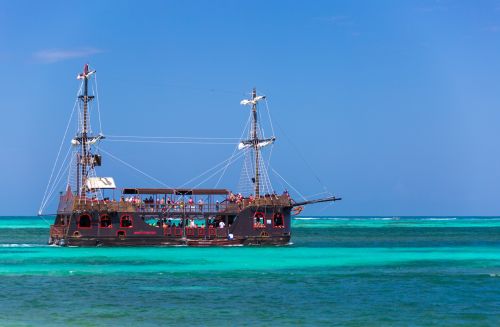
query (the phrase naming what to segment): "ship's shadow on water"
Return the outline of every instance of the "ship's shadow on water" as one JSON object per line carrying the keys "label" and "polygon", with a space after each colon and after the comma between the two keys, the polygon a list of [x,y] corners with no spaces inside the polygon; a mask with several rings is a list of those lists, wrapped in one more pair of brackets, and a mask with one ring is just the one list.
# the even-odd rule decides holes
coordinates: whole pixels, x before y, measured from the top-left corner
{"label": "ship's shadow on water", "polygon": [[280,247],[219,247],[203,248],[173,247],[87,248],[46,247],[48,228],[0,228],[0,273],[2,289],[0,296],[0,325],[68,326],[167,325],[281,325],[351,325],[355,326],[408,325],[498,325],[500,301],[500,233],[497,220],[479,221],[478,226],[462,226],[473,222],[458,219],[435,221],[431,227],[428,220],[419,225],[417,221],[399,223],[391,220],[319,221],[294,221],[293,245]]}

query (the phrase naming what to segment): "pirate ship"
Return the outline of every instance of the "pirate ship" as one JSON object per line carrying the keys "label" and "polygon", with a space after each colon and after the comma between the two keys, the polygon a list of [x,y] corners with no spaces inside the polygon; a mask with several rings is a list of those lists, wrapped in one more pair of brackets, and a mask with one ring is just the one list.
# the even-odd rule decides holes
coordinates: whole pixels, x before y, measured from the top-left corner
{"label": "pirate ship", "polygon": [[[266,98],[253,90],[251,98],[240,102],[251,108],[249,120],[248,137],[237,144],[237,150],[245,152],[250,160],[250,168],[246,165],[245,179],[250,180],[251,188],[246,194],[233,194],[229,189],[185,187],[144,188],[136,187],[121,188],[121,195],[115,197],[116,185],[113,177],[98,177],[95,169],[103,164],[99,144],[106,137],[101,133],[93,136],[90,125],[89,103],[95,98],[89,92],[89,82],[96,73],[85,64],[84,71],[76,77],[82,81],[75,105],[79,109],[77,134],[71,141],[71,147],[67,181],[65,191],[60,193],[58,206],[54,221],[50,228],[49,244],[79,246],[127,246],[148,245],[152,246],[173,245],[205,246],[220,245],[288,245],[291,238],[291,216],[300,212],[305,204],[341,200],[333,196],[312,200],[295,202],[286,191],[278,194],[271,190],[261,152],[263,148],[275,142],[275,137],[265,138],[259,127],[258,103]],[[54,185],[44,196],[39,214],[41,213],[55,187]],[[54,173],[53,168],[49,185]]]}

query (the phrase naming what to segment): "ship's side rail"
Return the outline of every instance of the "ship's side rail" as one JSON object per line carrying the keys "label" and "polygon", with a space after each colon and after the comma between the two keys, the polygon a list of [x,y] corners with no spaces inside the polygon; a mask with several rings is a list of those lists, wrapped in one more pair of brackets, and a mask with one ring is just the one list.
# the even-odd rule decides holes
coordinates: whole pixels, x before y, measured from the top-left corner
{"label": "ship's side rail", "polygon": [[93,200],[89,199],[80,201],[77,199],[74,204],[73,210],[86,211],[91,211],[95,210],[100,211],[108,211],[131,212],[135,212],[137,208],[133,203],[126,202],[122,201],[111,201]]}
{"label": "ship's side rail", "polygon": [[249,199],[244,199],[244,202],[245,206],[287,206],[291,205],[291,201],[290,197],[286,194],[283,194],[283,195],[276,196],[278,195],[263,196],[253,199],[250,202]]}
{"label": "ship's side rail", "polygon": [[[201,204],[189,205],[171,204],[171,205],[155,203],[116,201],[89,200],[85,201],[76,201],[72,210],[91,211],[95,210],[100,211],[138,212],[151,213],[190,213],[202,214],[206,213],[208,214],[224,212],[228,209],[230,203],[223,202],[219,204]],[[237,208],[236,206],[232,206],[233,208]]]}

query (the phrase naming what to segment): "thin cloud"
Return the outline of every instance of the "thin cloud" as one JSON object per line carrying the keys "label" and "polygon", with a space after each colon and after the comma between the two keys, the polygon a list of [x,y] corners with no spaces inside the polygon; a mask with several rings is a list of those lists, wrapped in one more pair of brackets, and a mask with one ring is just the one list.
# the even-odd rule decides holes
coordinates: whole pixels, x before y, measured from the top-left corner
{"label": "thin cloud", "polygon": [[39,51],[34,54],[34,58],[39,61],[45,63],[53,63],[76,58],[83,58],[91,56],[103,52],[103,50],[95,48],[83,48],[74,50],[52,49],[48,49]]}

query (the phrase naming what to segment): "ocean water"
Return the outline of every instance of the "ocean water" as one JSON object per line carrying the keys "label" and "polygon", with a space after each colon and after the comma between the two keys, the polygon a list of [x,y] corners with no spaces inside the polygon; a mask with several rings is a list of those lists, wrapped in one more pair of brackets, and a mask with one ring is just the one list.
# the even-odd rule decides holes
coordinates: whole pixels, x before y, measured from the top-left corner
{"label": "ocean water", "polygon": [[0,326],[160,326],[164,325],[241,326],[311,326],[326,325],[373,326],[500,326],[500,217],[306,217],[293,219],[293,245],[279,247],[234,247],[212,248],[166,247],[110,248],[66,248],[47,246],[48,224],[38,217],[0,217]]}

